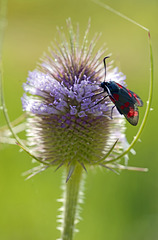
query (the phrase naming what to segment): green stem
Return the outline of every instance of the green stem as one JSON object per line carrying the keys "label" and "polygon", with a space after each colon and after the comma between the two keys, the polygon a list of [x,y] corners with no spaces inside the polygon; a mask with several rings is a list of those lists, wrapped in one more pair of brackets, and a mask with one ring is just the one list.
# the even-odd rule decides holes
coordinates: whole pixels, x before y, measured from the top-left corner
{"label": "green stem", "polygon": [[[66,183],[65,181],[65,185],[64,190],[65,188],[64,197],[64,206],[62,231],[61,240],[72,240],[75,230],[75,224],[77,215],[78,205],[80,198],[80,190],[82,181],[83,169],[81,165],[79,164],[77,164],[71,177]],[[69,171],[69,166],[67,169],[67,174]]]}
{"label": "green stem", "polygon": [[[106,162],[108,163],[112,163],[126,155],[133,147],[138,140],[143,130],[147,120],[147,118],[149,114],[151,106],[153,91],[153,57],[152,48],[151,37],[149,29],[138,23],[134,20],[130,18],[125,15],[114,9],[108,5],[101,2],[97,0],[92,0],[92,1],[101,6],[107,10],[130,22],[133,24],[137,25],[137,26],[146,31],[147,31],[148,35],[149,42],[149,46],[150,64],[150,82],[148,99],[147,104],[146,110],[144,116],[144,117],[136,135],[131,143],[127,149],[117,157],[109,161]],[[103,162],[106,158],[106,155],[102,160]],[[113,148],[112,147],[109,152],[108,154],[108,156],[111,151],[111,149],[113,150]],[[114,145],[115,147],[115,144]]]}

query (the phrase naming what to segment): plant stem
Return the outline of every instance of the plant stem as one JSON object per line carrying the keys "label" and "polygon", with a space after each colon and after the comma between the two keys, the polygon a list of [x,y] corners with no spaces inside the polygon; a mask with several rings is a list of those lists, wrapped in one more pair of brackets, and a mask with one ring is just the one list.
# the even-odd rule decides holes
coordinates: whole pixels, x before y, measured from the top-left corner
{"label": "plant stem", "polygon": [[[76,219],[78,212],[77,213],[78,208],[78,204],[81,199],[80,198],[81,193],[80,190],[82,181],[83,169],[81,165],[79,164],[77,164],[72,175],[68,181],[69,182],[65,182],[64,193],[64,204],[62,230],[61,240],[72,240],[75,230],[75,224],[77,219]],[[68,173],[69,169],[69,167],[67,170]]]}

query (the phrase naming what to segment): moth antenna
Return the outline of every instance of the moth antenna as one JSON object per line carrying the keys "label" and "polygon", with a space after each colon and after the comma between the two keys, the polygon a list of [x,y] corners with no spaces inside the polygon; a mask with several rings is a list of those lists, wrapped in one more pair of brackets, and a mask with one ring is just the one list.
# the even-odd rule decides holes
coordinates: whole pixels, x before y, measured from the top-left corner
{"label": "moth antenna", "polygon": [[104,57],[103,62],[104,64],[105,74],[104,83],[106,79],[106,61],[105,60],[111,56],[106,56],[107,57]]}

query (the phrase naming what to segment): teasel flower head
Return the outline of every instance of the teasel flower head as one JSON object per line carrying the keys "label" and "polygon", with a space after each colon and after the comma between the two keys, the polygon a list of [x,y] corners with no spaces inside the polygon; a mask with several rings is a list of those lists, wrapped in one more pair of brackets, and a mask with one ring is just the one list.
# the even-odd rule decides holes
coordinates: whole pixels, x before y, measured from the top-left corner
{"label": "teasel flower head", "polygon": [[113,63],[108,61],[106,68],[106,77],[105,70],[102,59],[106,56],[110,56],[104,46],[99,49],[95,49],[99,36],[96,34],[93,39],[89,42],[87,37],[88,35],[90,23],[81,42],[79,38],[79,27],[75,32],[69,18],[67,22],[69,37],[66,37],[62,30],[58,29],[60,39],[49,49],[49,53],[45,54],[41,60],[38,66],[34,71],[30,72],[26,83],[23,85],[25,93],[22,98],[23,109],[27,114],[27,127],[28,149],[18,141],[18,143],[27,153],[40,163],[39,167],[35,167],[31,173],[30,177],[50,167],[55,167],[56,170],[62,167],[66,170],[66,177],[64,174],[64,181],[62,185],[64,192],[63,197],[59,200],[63,203],[58,220],[60,224],[58,228],[61,232],[61,236],[60,240],[72,240],[76,230],[75,225],[79,219],[79,204],[83,202],[83,195],[82,191],[84,171],[89,167],[102,166],[114,171],[117,169],[125,169],[141,171],[146,171],[146,169],[127,167],[126,160],[124,165],[118,161],[123,157],[128,161],[128,151],[135,153],[132,147],[139,137],[143,127],[138,132],[131,144],[129,145],[126,139],[125,132],[125,119],[117,110],[113,105],[109,97],[105,97],[105,93],[100,85],[104,80],[109,81],[111,80],[125,86],[125,75],[119,71],[117,67],[113,67]]}
{"label": "teasel flower head", "polygon": [[[38,66],[35,70],[29,73],[27,81],[23,86],[25,93],[22,98],[23,110],[27,112],[27,130],[28,142],[33,156],[42,162],[42,170],[50,166],[56,166],[57,169],[61,166],[67,166],[69,169],[67,179],[71,176],[77,164],[81,164],[85,170],[89,166],[100,165],[109,167],[107,162],[122,151],[127,145],[125,134],[124,118],[114,109],[111,119],[111,112],[112,104],[108,97],[104,101],[100,101],[105,95],[104,93],[99,95],[96,94],[102,91],[100,84],[104,79],[105,72],[102,60],[107,53],[104,51],[105,46],[98,50],[94,50],[99,37],[96,33],[92,41],[88,42],[87,37],[89,30],[89,23],[82,42],[80,45],[78,25],[76,33],[74,32],[70,19],[67,22],[69,33],[69,41],[66,37],[63,32],[59,30],[60,41],[56,41],[52,48],[49,49],[49,53],[45,54]],[[125,76],[120,72],[117,67],[113,67],[111,61],[107,65],[106,81],[113,80],[124,85]],[[117,146],[113,148],[116,143],[117,140]]]}

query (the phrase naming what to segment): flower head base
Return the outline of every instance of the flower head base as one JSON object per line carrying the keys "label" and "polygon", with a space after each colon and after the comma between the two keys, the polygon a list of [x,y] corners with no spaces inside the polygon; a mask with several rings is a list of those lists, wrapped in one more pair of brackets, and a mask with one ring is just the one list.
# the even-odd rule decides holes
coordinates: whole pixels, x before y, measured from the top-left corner
{"label": "flower head base", "polygon": [[[114,156],[115,152],[110,150],[114,143],[119,139],[117,146],[117,154],[127,145],[124,133],[124,120],[117,110],[113,110],[113,117],[111,120],[111,109],[112,105],[111,101],[107,98],[103,101],[99,101],[104,97],[104,93],[97,95],[98,92],[102,92],[100,85],[104,78],[104,70],[102,62],[104,51],[101,49],[94,55],[94,48],[98,39],[97,35],[88,45],[87,40],[87,36],[89,29],[89,24],[80,48],[79,41],[79,34],[74,32],[70,20],[68,20],[68,26],[70,38],[70,43],[63,33],[59,31],[61,39],[61,43],[56,43],[54,50],[50,49],[50,53],[43,58],[39,68],[29,73],[27,81],[24,85],[24,89],[26,93],[22,98],[23,110],[28,113],[28,127],[27,132],[29,145],[32,147],[32,152],[36,159],[41,159],[43,163],[50,165],[55,165],[59,167],[66,164],[70,167],[70,175],[77,163],[79,163],[84,167],[88,165],[105,164],[105,155],[108,161]],[[115,68],[113,70],[111,64],[107,68],[107,73],[106,80],[113,80],[124,85],[125,76]]]}

